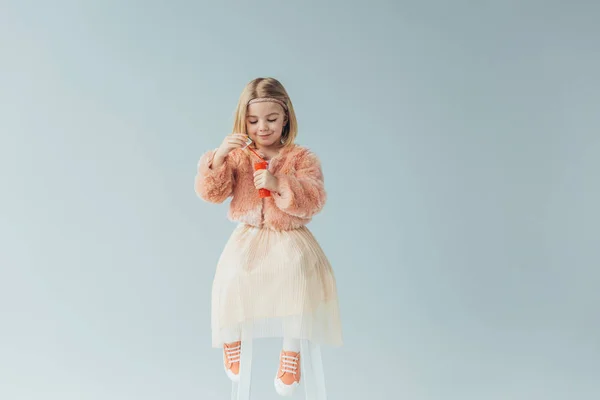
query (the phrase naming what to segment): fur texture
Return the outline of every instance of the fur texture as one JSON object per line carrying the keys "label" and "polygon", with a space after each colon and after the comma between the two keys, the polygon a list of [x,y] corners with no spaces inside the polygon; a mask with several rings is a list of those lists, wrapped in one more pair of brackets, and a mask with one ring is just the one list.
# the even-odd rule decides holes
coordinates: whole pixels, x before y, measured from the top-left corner
{"label": "fur texture", "polygon": [[321,211],[326,201],[326,193],[324,187],[324,180],[320,161],[315,154],[305,147],[294,145],[281,151],[279,155],[269,162],[269,171],[278,178],[280,185],[280,194],[274,193],[269,198],[261,199],[253,182],[253,163],[258,160],[250,151],[238,149],[231,152],[219,168],[213,169],[212,163],[216,150],[207,151],[200,159],[195,180],[195,191],[200,198],[211,203],[221,203],[231,196],[228,218],[232,221],[241,222],[254,226],[270,228],[276,230],[291,230],[307,224],[313,216]]}

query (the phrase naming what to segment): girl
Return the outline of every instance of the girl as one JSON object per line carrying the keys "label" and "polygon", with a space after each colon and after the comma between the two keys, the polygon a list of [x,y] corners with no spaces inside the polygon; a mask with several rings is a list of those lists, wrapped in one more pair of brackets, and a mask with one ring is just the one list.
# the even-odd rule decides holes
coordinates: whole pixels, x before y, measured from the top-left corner
{"label": "girl", "polygon": [[[322,171],[318,157],[308,149],[296,144],[297,122],[291,100],[280,82],[272,78],[258,78],[248,83],[239,98],[234,125],[234,133],[226,137],[217,149],[206,152],[199,160],[194,189],[200,198],[210,203],[221,203],[231,196],[228,218],[238,223],[218,260],[212,290],[212,347],[223,348],[226,374],[235,382],[239,381],[239,365],[242,340],[264,337],[279,337],[284,339],[274,385],[280,395],[290,395],[300,382],[300,339],[308,340],[317,344],[342,345],[342,338],[336,284],[332,268],[322,249],[305,225],[324,207],[326,197]],[[265,160],[268,168],[255,171],[255,163]],[[267,197],[260,196],[261,190]]]}

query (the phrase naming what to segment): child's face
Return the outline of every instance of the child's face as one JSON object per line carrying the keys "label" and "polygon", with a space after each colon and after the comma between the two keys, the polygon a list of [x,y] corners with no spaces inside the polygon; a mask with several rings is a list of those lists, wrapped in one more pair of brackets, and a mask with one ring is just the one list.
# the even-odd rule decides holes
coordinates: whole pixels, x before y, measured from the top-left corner
{"label": "child's face", "polygon": [[276,103],[268,102],[250,104],[247,111],[246,122],[247,132],[250,138],[258,145],[264,147],[268,147],[274,145],[279,144],[283,129],[288,120],[282,106]]}

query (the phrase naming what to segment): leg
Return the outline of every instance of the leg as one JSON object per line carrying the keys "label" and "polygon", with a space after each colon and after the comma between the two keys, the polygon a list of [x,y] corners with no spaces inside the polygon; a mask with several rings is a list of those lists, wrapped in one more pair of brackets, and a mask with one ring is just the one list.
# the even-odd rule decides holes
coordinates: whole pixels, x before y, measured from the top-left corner
{"label": "leg", "polygon": [[300,352],[300,339],[284,338],[283,343],[283,350],[286,351]]}
{"label": "leg", "polygon": [[239,329],[231,328],[233,329],[227,329],[223,334],[225,341],[223,348],[224,358],[224,365],[227,376],[234,382],[238,382],[239,380],[241,345],[241,337]]}
{"label": "leg", "polygon": [[277,393],[283,396],[291,396],[295,390],[299,386],[301,374],[300,361],[300,340],[291,338],[284,338],[283,343],[283,348],[280,354],[280,363],[274,383]]}

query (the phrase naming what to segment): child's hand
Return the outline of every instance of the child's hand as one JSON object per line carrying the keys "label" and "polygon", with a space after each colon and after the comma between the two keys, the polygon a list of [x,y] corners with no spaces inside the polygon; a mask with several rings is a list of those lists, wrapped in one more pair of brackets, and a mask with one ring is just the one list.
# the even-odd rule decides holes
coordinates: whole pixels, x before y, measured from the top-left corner
{"label": "child's hand", "polygon": [[236,150],[234,149],[245,147],[247,139],[247,135],[240,133],[234,133],[225,137],[222,143],[219,147],[217,151],[217,157],[223,158],[228,155],[231,151]]}
{"label": "child's hand", "polygon": [[266,169],[262,169],[264,170],[259,170],[255,171],[254,176],[254,184],[257,189],[266,189],[272,192],[279,192],[279,183],[277,178]]}

